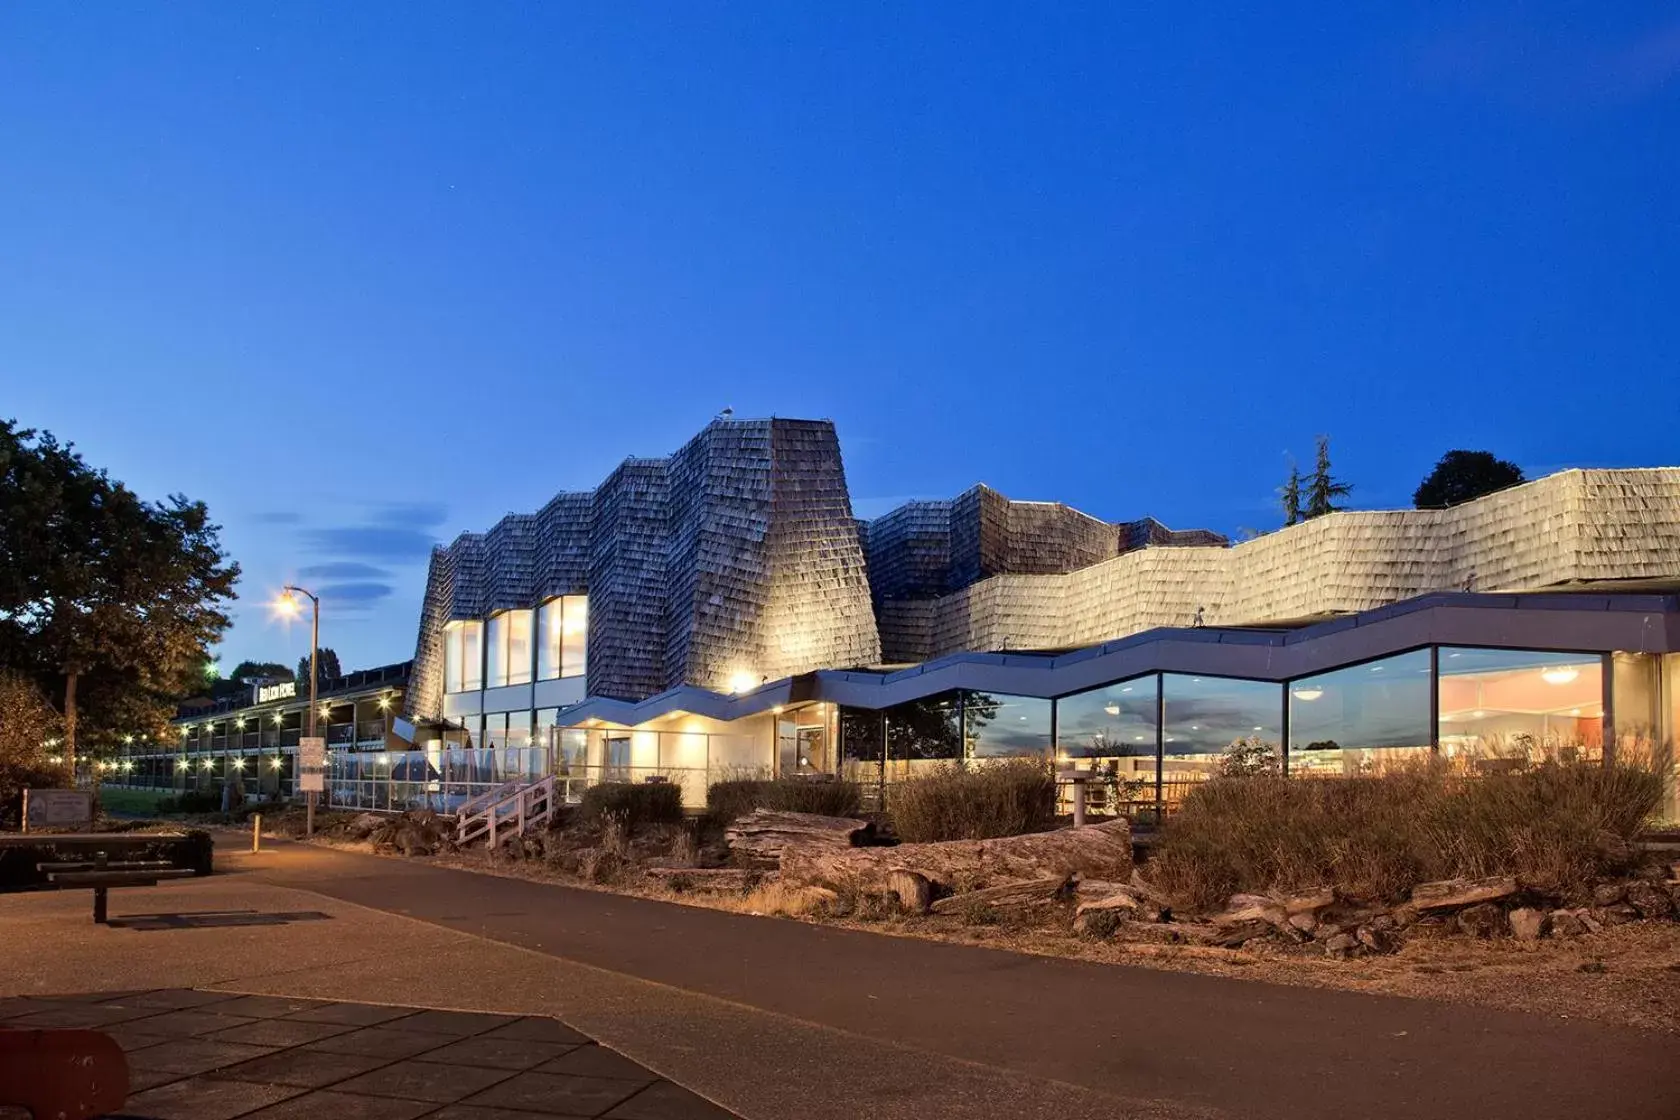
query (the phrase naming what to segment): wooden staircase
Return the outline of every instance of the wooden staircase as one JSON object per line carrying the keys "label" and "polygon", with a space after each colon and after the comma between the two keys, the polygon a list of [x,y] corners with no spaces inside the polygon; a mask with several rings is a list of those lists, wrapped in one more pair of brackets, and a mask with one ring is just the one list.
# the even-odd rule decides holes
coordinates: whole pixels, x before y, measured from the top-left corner
{"label": "wooden staircase", "polygon": [[491,849],[508,834],[521,835],[531,829],[546,826],[558,806],[554,778],[550,776],[534,782],[505,784],[471,799],[463,804],[457,812],[457,843],[463,846],[482,837]]}

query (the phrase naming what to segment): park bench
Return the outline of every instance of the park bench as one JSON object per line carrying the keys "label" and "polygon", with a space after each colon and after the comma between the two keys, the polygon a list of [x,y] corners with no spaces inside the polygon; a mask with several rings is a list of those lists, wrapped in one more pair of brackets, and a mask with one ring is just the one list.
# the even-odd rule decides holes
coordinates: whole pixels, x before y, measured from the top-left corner
{"label": "park bench", "polygon": [[46,874],[49,883],[56,889],[92,889],[94,893],[93,920],[96,924],[107,924],[108,891],[112,888],[156,886],[162,880],[195,876],[194,870],[177,868],[165,860],[109,860],[106,851],[98,851],[91,861],[55,862],[41,862],[36,865],[38,870]]}

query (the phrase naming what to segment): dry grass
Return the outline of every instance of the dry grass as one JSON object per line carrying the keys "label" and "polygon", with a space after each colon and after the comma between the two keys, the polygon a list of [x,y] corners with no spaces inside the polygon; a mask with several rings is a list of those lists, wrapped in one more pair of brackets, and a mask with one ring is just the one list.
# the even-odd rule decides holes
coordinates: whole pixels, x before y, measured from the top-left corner
{"label": "dry grass", "polygon": [[888,808],[894,831],[904,842],[926,842],[1003,837],[1045,831],[1054,825],[1056,789],[1052,765],[1046,760],[1020,758],[966,765],[957,763],[944,764],[915,779],[896,784],[888,790]]}
{"label": "dry grass", "polygon": [[842,781],[820,781],[803,778],[784,778],[775,780],[744,779],[715,782],[707,789],[707,815],[724,826],[741,816],[758,808],[844,817],[857,817],[861,806],[861,790],[857,783]]}
{"label": "dry grass", "polygon": [[621,817],[627,829],[632,831],[646,824],[671,823],[683,820],[682,792],[680,786],[669,782],[641,783],[625,783],[616,782],[598,784],[585,789],[576,815],[582,823],[592,822],[612,813]]}
{"label": "dry grass", "polygon": [[1156,883],[1196,910],[1217,907],[1234,892],[1334,886],[1345,898],[1384,901],[1403,897],[1415,883],[1461,875],[1516,874],[1534,889],[1566,896],[1586,890],[1594,878],[1624,871],[1632,860],[1631,842],[1662,799],[1662,780],[1645,768],[1592,764],[1545,764],[1529,771],[1464,779],[1431,764],[1366,778],[1298,780],[1264,777],[1213,780],[1198,786],[1164,827],[1150,870]]}

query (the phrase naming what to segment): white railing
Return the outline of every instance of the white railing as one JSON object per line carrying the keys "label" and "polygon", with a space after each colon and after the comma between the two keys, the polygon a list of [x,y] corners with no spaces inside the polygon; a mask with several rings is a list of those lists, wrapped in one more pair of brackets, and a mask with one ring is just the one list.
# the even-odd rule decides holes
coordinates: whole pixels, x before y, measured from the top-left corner
{"label": "white railing", "polygon": [[546,826],[553,813],[556,803],[554,777],[548,777],[527,785],[511,785],[473,799],[465,804],[457,818],[457,843],[464,845],[484,836],[488,848],[495,849],[499,836],[511,827],[515,835],[521,835],[529,829]]}

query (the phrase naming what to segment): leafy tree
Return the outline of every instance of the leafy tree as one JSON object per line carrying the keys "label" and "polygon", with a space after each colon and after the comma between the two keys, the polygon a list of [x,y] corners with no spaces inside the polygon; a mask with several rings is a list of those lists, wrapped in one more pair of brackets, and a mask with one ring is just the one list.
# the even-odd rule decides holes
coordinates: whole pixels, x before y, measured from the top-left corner
{"label": "leafy tree", "polygon": [[41,788],[63,784],[64,771],[48,765],[50,747],[60,728],[58,717],[33,680],[17,672],[0,671],[0,824],[14,825],[21,806],[20,791],[25,788]]}
{"label": "leafy tree", "polygon": [[205,506],[176,494],[161,502],[146,502],[50,435],[0,420],[0,662],[30,677],[50,696],[59,698],[65,758],[73,760],[83,742],[110,745],[124,734],[164,727],[174,700],[193,686],[208,658],[208,650],[230,623],[219,604],[232,598],[239,567],[227,561]]}
{"label": "leafy tree", "polygon": [[1285,527],[1297,524],[1302,518],[1302,480],[1298,465],[1292,463],[1289,477],[1285,485],[1280,490],[1282,508],[1285,516]]}
{"label": "leafy tree", "polygon": [[1337,480],[1332,476],[1329,452],[1329,437],[1319,436],[1317,442],[1315,465],[1314,471],[1308,482],[1307,505],[1302,519],[1310,519],[1344,508],[1336,503],[1338,499],[1345,498],[1351,494],[1352,485]]}
{"label": "leafy tree", "polygon": [[1487,451],[1451,450],[1442,457],[1413,494],[1414,507],[1421,509],[1447,508],[1523,482],[1525,478],[1521,469],[1513,463],[1499,458]]}
{"label": "leafy tree", "polygon": [[[343,675],[337,653],[330,647],[318,647],[316,660],[318,669],[317,684],[318,689],[328,681]],[[294,679],[298,682],[300,695],[306,693],[309,679],[309,658],[306,654],[299,661]]]}
{"label": "leafy tree", "polygon": [[293,680],[297,679],[292,670],[283,664],[271,662],[256,662],[247,660],[239,663],[229,675],[229,679],[245,685],[258,678],[285,680]]}

